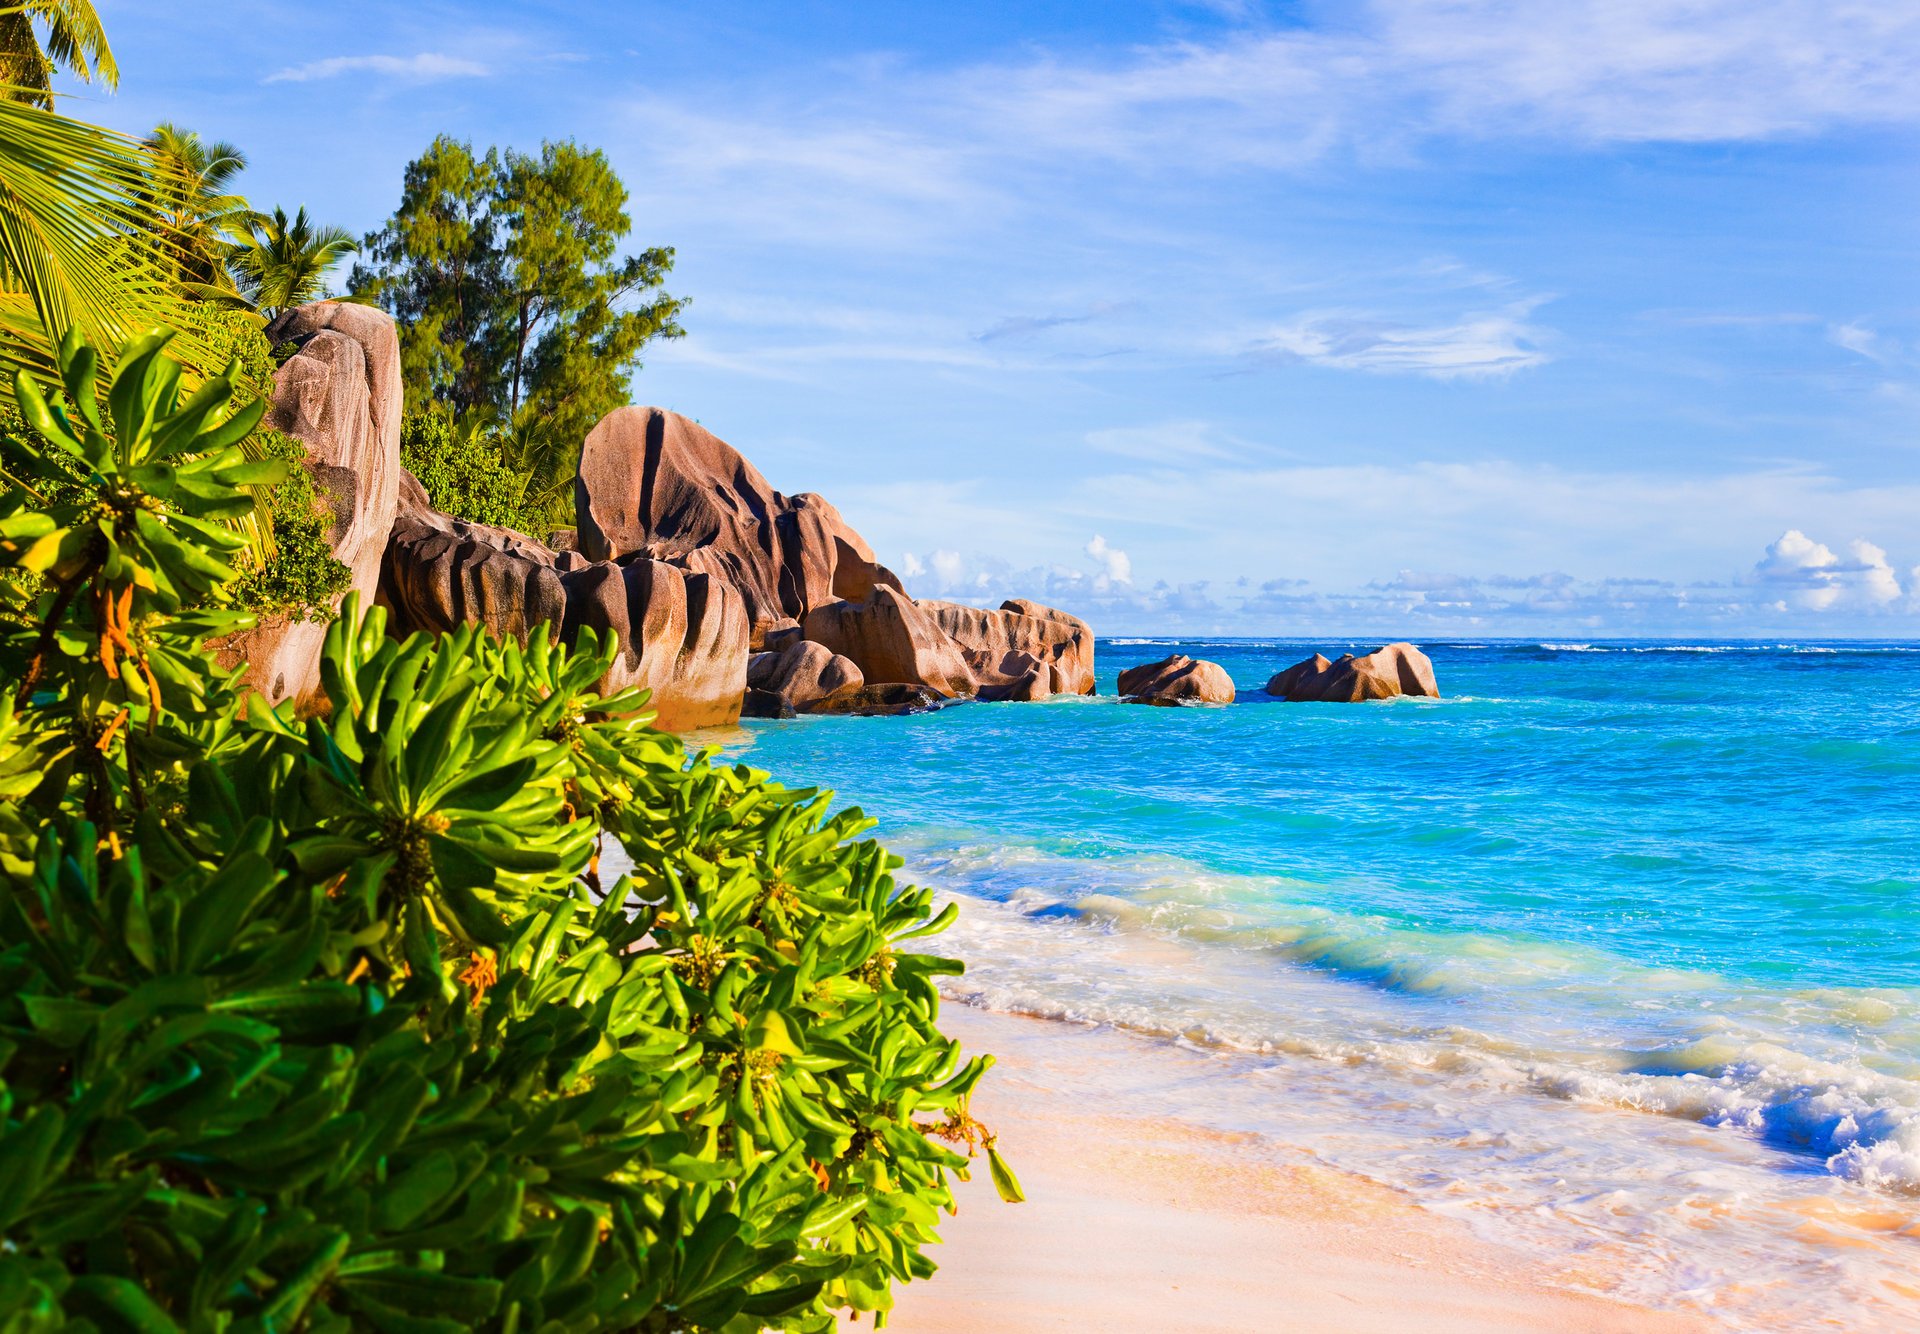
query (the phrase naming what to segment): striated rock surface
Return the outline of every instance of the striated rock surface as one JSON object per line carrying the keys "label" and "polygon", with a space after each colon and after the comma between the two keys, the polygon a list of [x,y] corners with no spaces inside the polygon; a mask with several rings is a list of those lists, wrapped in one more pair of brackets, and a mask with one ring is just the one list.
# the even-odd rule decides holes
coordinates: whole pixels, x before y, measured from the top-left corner
{"label": "striated rock surface", "polygon": [[738,452],[693,421],[659,408],[625,407],[603,417],[585,442],[576,480],[577,547],[588,559],[617,560],[640,555],[718,578],[738,590],[746,608],[755,648],[763,646],[772,632],[802,621],[812,609],[840,600],[863,601],[878,587],[901,588],[897,577],[876,562],[872,551],[829,502],[813,494],[782,495]]}
{"label": "striated rock surface", "polygon": [[[276,370],[265,425],[300,440],[309,452],[308,466],[333,513],[329,539],[335,554],[353,572],[353,588],[370,601],[377,588],[387,539],[396,516],[401,477],[400,442],[402,395],[398,341],[392,317],[372,307],[324,300],[284,312],[265,331],[270,344],[293,343],[299,349]],[[275,702],[310,697],[320,688],[318,664],[326,628],[323,623],[271,619],[251,631],[213,644],[223,664],[248,663],[244,682]]]}
{"label": "striated rock surface", "polygon": [[1009,650],[996,659],[987,654],[968,651],[966,655],[975,672],[978,698],[988,702],[1034,702],[1046,700],[1064,692],[1055,667],[1021,651]]}
{"label": "striated rock surface", "polygon": [[1094,694],[1094,636],[1085,621],[1026,599],[1004,601],[999,609],[991,610],[926,599],[916,604],[963,649],[976,672],[994,672],[1008,653],[1023,653],[1051,668],[1052,693]]}
{"label": "striated rock surface", "polygon": [[1228,704],[1234,701],[1235,688],[1227,672],[1219,664],[1182,655],[1173,655],[1159,661],[1134,667],[1121,673],[1118,684],[1119,693],[1130,703],[1164,705],[1177,705],[1193,703]]}
{"label": "striated rock surface", "polygon": [[1267,693],[1294,702],[1358,702],[1403,696],[1440,697],[1430,658],[1414,645],[1397,641],[1358,658],[1349,653],[1331,662],[1318,654],[1275,675],[1267,684]]}
{"label": "striated rock surface", "polygon": [[737,721],[746,687],[748,624],[740,596],[726,583],[661,562],[643,559],[620,565],[598,561],[560,575],[567,598],[563,633],[571,638],[582,626],[619,634],[620,652],[602,687],[611,691],[637,685],[650,691],[657,725],[673,732]]}
{"label": "striated rock surface", "polygon": [[392,633],[442,632],[467,622],[483,622],[498,635],[524,639],[545,621],[570,640],[582,626],[618,633],[621,648],[613,668],[600,683],[606,693],[637,685],[649,689],[657,726],[676,731],[730,723],[738,719],[746,686],[747,626],[739,596],[727,585],[659,562],[640,560],[624,565],[586,561],[575,552],[554,552],[522,533],[454,519],[434,511],[410,474],[403,481],[403,512],[393,527],[379,584],[379,601],[390,609]]}
{"label": "striated rock surface", "polygon": [[923,610],[893,586],[878,585],[863,602],[835,601],[810,610],[801,624],[804,637],[852,661],[867,683],[901,683],[927,686],[947,698],[972,696],[976,688],[974,673],[959,647]]}

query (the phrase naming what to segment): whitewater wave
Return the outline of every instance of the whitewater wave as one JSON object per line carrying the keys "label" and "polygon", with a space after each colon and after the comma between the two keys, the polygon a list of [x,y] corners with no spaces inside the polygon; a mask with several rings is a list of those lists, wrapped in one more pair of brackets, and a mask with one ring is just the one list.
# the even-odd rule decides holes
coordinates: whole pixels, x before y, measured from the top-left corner
{"label": "whitewater wave", "polygon": [[[959,997],[992,1008],[1115,1027],[1214,1048],[1453,1075],[1477,1085],[1678,1118],[1749,1135],[1833,1176],[1885,1191],[1920,1194],[1920,996],[1895,988],[1837,988],[1781,995],[1700,971],[1650,967],[1578,945],[1504,935],[1420,930],[1295,902],[1284,880],[1226,875],[1166,857],[1103,860],[1095,866],[1013,844],[907,850],[910,873],[964,901],[972,969]],[[1875,1070],[1848,1053],[1866,1032],[1880,1049],[1915,1054]]]}

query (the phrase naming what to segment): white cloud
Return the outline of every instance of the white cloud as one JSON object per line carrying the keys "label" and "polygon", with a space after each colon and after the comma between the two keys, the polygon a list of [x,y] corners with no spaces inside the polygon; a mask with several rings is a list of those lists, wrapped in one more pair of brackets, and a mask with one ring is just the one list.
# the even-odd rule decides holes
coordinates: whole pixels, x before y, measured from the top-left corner
{"label": "white cloud", "polygon": [[915,553],[908,551],[904,555],[899,573],[905,579],[917,578],[927,572],[927,566]]}
{"label": "white cloud", "polygon": [[942,587],[952,589],[963,584],[966,573],[966,561],[959,552],[946,549],[933,551],[927,561],[934,576]]}
{"label": "white cloud", "polygon": [[1890,360],[1892,349],[1885,340],[1874,330],[1856,322],[1831,325],[1828,330],[1828,340],[1837,346],[1877,363],[1885,363]]}
{"label": "white cloud", "polygon": [[1417,374],[1439,379],[1498,377],[1545,363],[1549,358],[1536,345],[1542,334],[1524,318],[1536,302],[1527,302],[1502,312],[1467,315],[1455,323],[1421,327],[1336,312],[1306,314],[1255,339],[1253,351],[1262,358],[1303,362],[1338,369],[1391,374]]}
{"label": "white cloud", "polygon": [[487,66],[474,60],[433,52],[424,52],[409,56],[374,54],[330,57],[282,69],[266,77],[264,83],[303,82],[332,78],[351,73],[367,72],[411,82],[424,82],[457,77],[483,77],[491,73]]}
{"label": "white cloud", "polygon": [[1095,534],[1083,548],[1084,553],[1102,565],[1103,573],[1101,577],[1113,583],[1126,584],[1132,581],[1132,563],[1127,553],[1109,544],[1103,536]]}
{"label": "white cloud", "polygon": [[1901,585],[1882,548],[1859,538],[1848,544],[1848,558],[1843,560],[1824,544],[1816,542],[1798,529],[1790,529],[1772,543],[1753,571],[1754,582],[1778,597],[1775,608],[1813,611],[1881,609],[1897,603],[1902,595]]}

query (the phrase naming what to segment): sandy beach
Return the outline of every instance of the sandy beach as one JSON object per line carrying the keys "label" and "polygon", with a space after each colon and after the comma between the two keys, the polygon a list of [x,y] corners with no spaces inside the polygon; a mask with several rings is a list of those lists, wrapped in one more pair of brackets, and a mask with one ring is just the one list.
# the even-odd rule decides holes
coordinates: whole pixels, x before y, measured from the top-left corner
{"label": "sandy beach", "polygon": [[995,1130],[1029,1197],[1024,1205],[1001,1205],[981,1164],[973,1180],[959,1187],[960,1213],[944,1223],[935,1279],[903,1287],[888,1328],[906,1334],[964,1334],[992,1330],[1209,1331],[1302,1330],[1462,1332],[1491,1330],[1632,1331],[1636,1334],[1712,1329],[1703,1318],[1651,1310],[1606,1298],[1610,1276],[1589,1260],[1560,1267],[1490,1246],[1458,1222],[1424,1211],[1394,1191],[1323,1165],[1299,1148],[1162,1118],[1129,1117],[1124,1099],[1101,1099],[1143,1061],[1166,1062],[1158,1076],[1178,1080],[1204,1058],[1121,1034],[948,1006],[943,1026],[973,1050],[993,1051],[1001,1061],[975,1098],[974,1113]]}

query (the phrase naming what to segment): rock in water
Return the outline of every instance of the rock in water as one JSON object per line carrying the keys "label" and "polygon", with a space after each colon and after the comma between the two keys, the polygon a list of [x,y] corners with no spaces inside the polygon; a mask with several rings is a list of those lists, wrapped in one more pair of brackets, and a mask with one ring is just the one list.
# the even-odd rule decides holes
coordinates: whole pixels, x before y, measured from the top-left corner
{"label": "rock in water", "polygon": [[1277,698],[1293,698],[1292,692],[1304,682],[1318,677],[1328,671],[1333,664],[1322,654],[1316,653],[1311,657],[1286,669],[1270,678],[1265,691]]}
{"label": "rock in water", "polygon": [[[276,370],[265,425],[300,440],[309,453],[308,466],[333,515],[329,541],[337,558],[352,570],[354,588],[370,603],[378,586],[388,535],[395,521],[401,476],[400,449],[402,393],[398,342],[392,317],[370,306],[324,300],[283,312],[265,331],[270,344],[293,343],[298,350]],[[248,663],[244,681],[274,702],[311,697],[319,689],[319,658],[326,631],[324,622],[288,622],[274,617],[251,631],[213,644],[223,664]]]}
{"label": "rock in water", "polygon": [[1175,705],[1193,703],[1228,704],[1234,701],[1235,688],[1227,672],[1217,663],[1176,654],[1156,662],[1133,667],[1121,673],[1118,684],[1119,693],[1131,704]]}
{"label": "rock in water", "polygon": [[584,443],[576,484],[578,548],[588,559],[619,560],[638,555],[714,576],[738,589],[746,608],[755,648],[765,647],[770,634],[804,620],[810,610],[840,600],[864,601],[878,586],[900,590],[899,579],[876,562],[873,552],[831,504],[815,494],[781,495],[740,453],[691,420],[659,408],[623,407],[605,416]]}
{"label": "rock in water", "polygon": [[782,701],[790,713],[847,687],[864,685],[863,673],[849,658],[834,653],[822,644],[806,641],[792,641],[779,652],[757,654],[749,665],[748,682],[750,691],[761,690]]}
{"label": "rock in water", "polygon": [[973,696],[976,686],[974,675],[959,646],[919,607],[893,586],[877,585],[862,602],[834,601],[809,610],[802,624],[804,637],[854,662],[867,684],[900,683],[928,686],[946,698]]}
{"label": "rock in water", "polygon": [[1349,654],[1331,662],[1318,654],[1275,675],[1267,684],[1267,693],[1294,702],[1355,702],[1391,698],[1403,695],[1438,698],[1440,694],[1430,658],[1410,643],[1396,642],[1359,657]]}
{"label": "rock in water", "polygon": [[1027,599],[1005,601],[997,611],[938,601],[922,600],[917,605],[962,648],[983,683],[982,698],[989,698],[985,685],[986,675],[1001,673],[999,666],[1009,653],[1025,654],[1052,669],[1052,682],[1046,694],[1026,694],[1022,698],[1046,698],[1054,693],[1093,694],[1095,689],[1093,660],[1094,636],[1084,621]]}
{"label": "rock in water", "polygon": [[941,707],[948,701],[931,686],[900,683],[881,683],[845,687],[799,710],[809,714],[887,716],[929,712]]}

